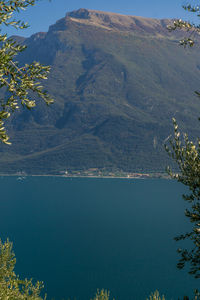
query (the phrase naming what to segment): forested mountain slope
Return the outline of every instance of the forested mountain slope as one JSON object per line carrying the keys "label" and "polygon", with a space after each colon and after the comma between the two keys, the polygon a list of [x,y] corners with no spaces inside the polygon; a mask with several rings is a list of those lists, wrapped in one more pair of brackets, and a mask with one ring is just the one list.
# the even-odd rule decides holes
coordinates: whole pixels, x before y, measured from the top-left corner
{"label": "forested mountain slope", "polygon": [[29,46],[19,58],[21,64],[35,60],[51,65],[52,69],[48,81],[44,82],[45,86],[55,99],[55,103],[49,108],[39,102],[36,108],[30,112],[22,109],[12,120],[9,126],[9,134],[12,140],[12,147],[0,145],[0,173],[13,173],[23,170],[30,174],[55,174],[66,169],[73,169],[104,168],[113,170],[120,169],[127,171],[163,171],[167,163],[167,156],[163,148],[164,141],[172,133],[171,118],[175,116],[182,128],[194,136],[199,136],[199,125],[197,119],[200,114],[200,100],[192,93],[200,87],[200,54],[198,46],[191,49],[185,49],[177,46],[177,42],[184,33],[169,33],[165,27],[171,20],[157,20],[82,9],[70,13],[50,27],[48,33],[38,33],[26,39],[19,39]]}

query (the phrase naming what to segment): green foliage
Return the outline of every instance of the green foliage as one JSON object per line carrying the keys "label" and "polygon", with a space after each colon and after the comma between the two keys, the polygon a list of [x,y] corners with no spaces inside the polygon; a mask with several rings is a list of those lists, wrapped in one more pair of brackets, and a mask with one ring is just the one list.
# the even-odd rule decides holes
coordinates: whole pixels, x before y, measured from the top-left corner
{"label": "green foliage", "polygon": [[192,224],[192,231],[188,233],[179,236],[175,238],[176,241],[187,239],[191,240],[193,246],[190,250],[184,249],[178,249],[178,252],[181,256],[177,267],[181,269],[185,266],[186,263],[190,263],[190,269],[189,273],[193,275],[196,278],[200,278],[200,139],[198,139],[196,143],[190,141],[187,134],[184,134],[183,137],[178,129],[178,126],[175,119],[173,119],[174,129],[174,138],[170,140],[169,145],[170,146],[166,146],[166,150],[170,156],[175,160],[179,168],[179,173],[173,173],[169,167],[168,172],[172,178],[177,180],[185,185],[189,188],[189,193],[182,196],[190,205],[190,209],[186,209],[185,214]]}
{"label": "green foliage", "polygon": [[41,289],[43,288],[43,284],[40,282],[38,282],[34,285],[31,280],[22,280],[15,274],[14,269],[16,261],[15,256],[12,250],[12,244],[7,240],[4,244],[0,239],[0,299],[3,300],[43,300],[40,296]]}
{"label": "green foliage", "polygon": [[[9,138],[4,127],[5,120],[9,118],[14,111],[19,108],[19,103],[29,109],[33,108],[36,104],[37,97],[41,98],[48,104],[52,103],[53,100],[43,88],[40,81],[46,79],[50,69],[48,66],[44,66],[36,62],[22,66],[21,67],[15,59],[17,55],[26,49],[26,46],[19,44],[0,31],[0,88],[4,88],[5,92],[4,97],[0,99],[0,140],[7,144],[11,144],[8,141]],[[11,26],[20,29],[26,29],[28,24],[13,18],[13,13],[18,12],[22,9],[26,9],[29,5],[33,6],[37,0],[9,0],[7,1],[0,1],[0,29],[2,25]]]}
{"label": "green foliage", "polygon": [[110,299],[110,295],[109,291],[103,289],[99,291],[98,289],[97,292],[94,298],[92,299],[95,300],[108,300]]}
{"label": "green foliage", "polygon": [[[180,45],[186,47],[186,46],[193,47],[195,43],[195,41],[194,40],[196,32],[198,35],[200,32],[200,26],[190,22],[191,21],[185,21],[181,19],[176,19],[178,20],[174,20],[173,25],[169,25],[167,26],[169,31],[173,31],[178,29],[181,30],[182,30],[188,33],[189,32],[188,36],[186,36],[182,39],[180,41]],[[191,13],[194,13],[198,16],[196,17],[200,17],[200,6],[198,5],[193,5],[189,4],[187,5],[182,5],[183,9]]]}
{"label": "green foliage", "polygon": [[148,300],[165,300],[165,297],[164,296],[160,297],[159,293],[157,290],[149,296],[150,297],[146,299]]}
{"label": "green foliage", "polygon": [[[189,191],[187,194],[183,195],[183,199],[189,203],[190,208],[185,210],[185,216],[188,218],[192,225],[192,230],[175,238],[176,241],[188,239],[192,242],[192,247],[188,249],[179,249],[177,250],[180,255],[180,258],[177,267],[180,269],[184,268],[187,263],[189,263],[189,273],[196,278],[200,278],[200,137],[194,142],[189,139],[187,134],[181,135],[175,118],[173,118],[174,132],[174,138],[169,141],[169,146],[165,146],[166,150],[169,155],[177,164],[179,172],[174,174],[168,166],[168,172],[170,176],[188,187]],[[173,25],[167,27],[171,31],[181,29],[185,30],[186,32],[190,32],[190,37],[180,41],[180,44],[185,47],[194,45],[194,39],[191,37],[196,33],[200,34],[200,29],[199,25],[191,24],[192,23],[180,20],[175,20]],[[183,6],[184,9],[195,14],[200,18],[200,9],[199,5],[193,6],[189,4],[187,6]],[[200,97],[200,93],[196,91],[196,95]],[[197,292],[195,297],[200,296]]]}

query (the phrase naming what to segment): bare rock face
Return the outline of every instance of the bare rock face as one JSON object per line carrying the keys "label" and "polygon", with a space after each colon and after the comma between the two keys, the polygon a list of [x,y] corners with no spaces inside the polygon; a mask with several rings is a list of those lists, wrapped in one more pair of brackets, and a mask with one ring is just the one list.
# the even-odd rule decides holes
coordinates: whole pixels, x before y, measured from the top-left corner
{"label": "bare rock face", "polygon": [[88,10],[83,8],[82,8],[78,9],[78,10],[67,13],[66,16],[66,17],[70,16],[69,17],[81,19],[88,19],[90,18],[90,14]]}
{"label": "bare rock face", "polygon": [[[108,12],[80,8],[80,9],[67,13],[65,18],[62,19],[62,22],[66,24],[67,21],[70,21],[87,25],[103,28],[108,30],[132,32],[136,32],[144,34],[150,34],[155,35],[160,34],[169,35],[169,34],[166,28],[167,24],[169,24],[170,20],[163,20],[153,19],[135,16],[124,15],[116,13],[112,13]],[[58,21],[57,24],[58,27]]]}

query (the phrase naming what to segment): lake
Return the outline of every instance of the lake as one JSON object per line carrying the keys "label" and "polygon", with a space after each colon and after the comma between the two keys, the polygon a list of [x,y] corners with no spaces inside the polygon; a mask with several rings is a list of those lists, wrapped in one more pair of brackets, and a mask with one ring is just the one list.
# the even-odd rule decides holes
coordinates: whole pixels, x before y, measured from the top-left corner
{"label": "lake", "polygon": [[1,193],[0,210],[0,236],[4,241],[8,236],[14,245],[14,249],[17,259],[16,271],[22,278],[26,277],[44,281],[48,299],[54,298],[60,300],[64,298],[87,300],[93,297],[97,288],[104,288],[110,290],[112,296],[117,300],[145,300],[151,291],[159,290],[161,294],[165,294],[167,299],[175,299],[186,294],[191,295],[192,291],[198,287],[199,281],[194,279],[184,270],[176,270],[177,255],[175,250],[181,245],[173,240],[174,236],[185,231],[190,228],[184,215],[185,204],[180,195],[186,190],[182,185],[170,180],[159,179],[139,180],[117,179],[71,178],[45,177],[28,177],[24,180],[17,180],[17,177],[1,177],[0,182]]}

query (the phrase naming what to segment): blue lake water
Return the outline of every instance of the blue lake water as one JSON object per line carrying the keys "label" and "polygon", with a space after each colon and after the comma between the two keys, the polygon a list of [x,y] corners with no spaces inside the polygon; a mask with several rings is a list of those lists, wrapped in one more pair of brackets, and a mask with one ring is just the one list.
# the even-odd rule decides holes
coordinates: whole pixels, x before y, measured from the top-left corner
{"label": "blue lake water", "polygon": [[180,271],[176,269],[178,243],[173,240],[174,236],[185,231],[190,228],[184,215],[185,204],[180,195],[185,191],[183,186],[173,181],[157,179],[147,180],[69,178],[44,177],[29,177],[22,181],[18,180],[14,177],[1,177],[0,182],[1,195],[0,206],[0,237],[4,240],[8,237],[14,244],[14,249],[17,259],[16,271],[22,277],[26,277],[44,281],[48,299],[54,298],[59,300],[67,297],[85,300],[93,297],[97,288],[104,288],[110,290],[112,296],[117,300],[143,300],[153,291],[157,289],[169,299],[176,299],[184,295],[191,295],[192,291],[199,286],[199,280],[194,279],[184,270]]}

